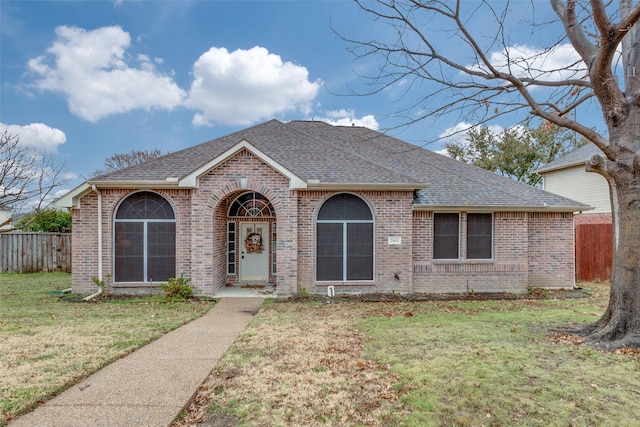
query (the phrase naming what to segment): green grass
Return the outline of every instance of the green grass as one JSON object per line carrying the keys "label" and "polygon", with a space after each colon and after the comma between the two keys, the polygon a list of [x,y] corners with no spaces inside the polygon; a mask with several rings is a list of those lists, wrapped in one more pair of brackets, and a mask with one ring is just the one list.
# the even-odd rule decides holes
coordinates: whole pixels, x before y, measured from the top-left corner
{"label": "green grass", "polygon": [[550,333],[550,328],[594,322],[604,312],[608,296],[608,285],[582,284],[592,290],[588,298],[570,299],[446,302],[361,303],[337,300],[323,307],[313,302],[267,303],[227,353],[202,390],[201,401],[210,402],[202,408],[194,407],[185,418],[194,424],[202,412],[209,423],[214,425],[217,420],[233,420],[234,425],[455,426],[636,426],[640,417],[640,357],[634,351],[609,353],[578,345],[574,336]]}
{"label": "green grass", "polygon": [[408,305],[404,308],[413,316],[388,318],[372,317],[361,321],[358,326],[370,339],[365,351],[368,356],[388,365],[404,379],[399,385],[399,395],[408,412],[396,419],[398,425],[415,426],[433,426],[452,425],[469,426],[492,425],[527,426],[633,426],[640,420],[640,407],[637,403],[640,366],[638,358],[601,352],[589,347],[560,345],[549,339],[547,327],[595,321],[603,310],[603,306],[589,299],[580,300],[526,301],[505,301],[444,304],[433,307],[422,305]]}
{"label": "green grass", "polygon": [[94,302],[81,302],[80,298],[61,299],[59,295],[51,292],[70,288],[71,275],[65,273],[9,274],[0,273],[0,374],[0,425],[19,414],[32,409],[40,402],[55,395],[109,363],[193,319],[202,315],[212,307],[213,303],[196,301],[168,303],[160,296],[125,299],[99,299]]}

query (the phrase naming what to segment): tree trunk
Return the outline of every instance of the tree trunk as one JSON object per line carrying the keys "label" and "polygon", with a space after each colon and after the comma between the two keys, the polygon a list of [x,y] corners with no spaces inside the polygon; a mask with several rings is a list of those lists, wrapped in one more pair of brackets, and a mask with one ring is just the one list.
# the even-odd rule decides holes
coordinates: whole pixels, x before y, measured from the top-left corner
{"label": "tree trunk", "polygon": [[614,252],[609,304],[604,314],[597,322],[584,328],[579,333],[587,338],[587,342],[604,348],[640,347],[640,161],[639,156],[627,149],[617,150],[620,157],[617,161],[605,160],[596,155],[590,162],[586,169],[601,173],[608,180],[611,190],[612,213],[614,232]]}

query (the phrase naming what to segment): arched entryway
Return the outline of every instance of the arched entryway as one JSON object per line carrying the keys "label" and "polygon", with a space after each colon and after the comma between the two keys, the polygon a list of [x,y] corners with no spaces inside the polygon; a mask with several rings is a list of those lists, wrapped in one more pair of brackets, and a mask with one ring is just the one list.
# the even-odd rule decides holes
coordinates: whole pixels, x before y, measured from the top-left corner
{"label": "arched entryway", "polygon": [[227,283],[241,285],[266,284],[275,282],[276,270],[276,246],[277,236],[275,211],[268,198],[256,191],[246,191],[234,193],[228,196],[225,204],[228,208],[226,214],[226,259]]}

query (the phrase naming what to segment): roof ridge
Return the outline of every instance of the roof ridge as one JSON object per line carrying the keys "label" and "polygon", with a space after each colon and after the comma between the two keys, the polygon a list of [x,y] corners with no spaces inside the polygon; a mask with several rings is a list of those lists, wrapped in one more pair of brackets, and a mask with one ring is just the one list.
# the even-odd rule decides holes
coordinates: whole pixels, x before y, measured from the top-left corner
{"label": "roof ridge", "polygon": [[[389,166],[372,160],[352,151],[345,150],[344,147],[322,139],[300,129],[297,128],[293,130],[319,142],[320,144],[329,146],[336,149],[363,160],[372,165],[380,167],[392,173],[407,178],[411,182],[421,182],[414,177],[397,171],[388,167]],[[319,123],[323,126],[328,126],[328,128],[335,130],[339,130],[343,132],[348,132],[346,131],[352,127],[346,126],[335,126],[323,121],[304,121],[298,120],[297,123]],[[374,130],[365,127],[359,126],[358,129],[365,129],[378,135],[384,135]],[[358,142],[364,141],[363,139]],[[284,125],[292,123],[290,122]]]}

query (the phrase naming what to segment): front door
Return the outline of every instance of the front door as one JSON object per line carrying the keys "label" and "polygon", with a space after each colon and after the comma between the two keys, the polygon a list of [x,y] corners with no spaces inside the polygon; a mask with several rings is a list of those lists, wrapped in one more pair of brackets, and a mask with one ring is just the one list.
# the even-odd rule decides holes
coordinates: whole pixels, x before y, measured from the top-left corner
{"label": "front door", "polygon": [[265,222],[240,222],[241,234],[240,250],[241,252],[240,263],[240,282],[268,282],[269,242],[269,237],[268,233],[269,227],[269,223]]}

